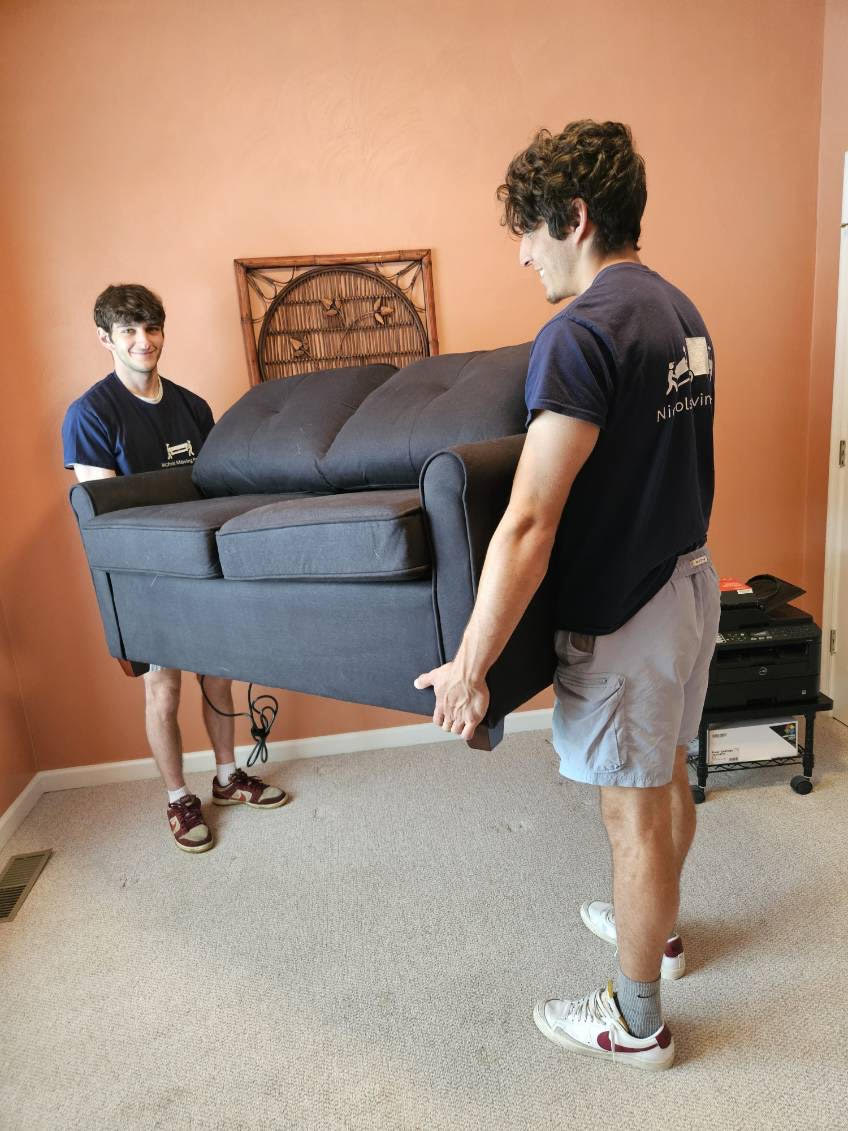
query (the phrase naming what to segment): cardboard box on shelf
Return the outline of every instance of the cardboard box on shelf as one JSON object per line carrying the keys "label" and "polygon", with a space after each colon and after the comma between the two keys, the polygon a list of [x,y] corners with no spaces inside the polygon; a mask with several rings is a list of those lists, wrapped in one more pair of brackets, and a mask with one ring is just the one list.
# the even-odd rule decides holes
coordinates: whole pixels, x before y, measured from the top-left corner
{"label": "cardboard box on shelf", "polygon": [[794,757],[798,755],[798,719],[785,717],[771,720],[763,720],[755,723],[730,726],[720,725],[707,731],[707,765],[718,765],[742,762],[764,761],[777,758]]}

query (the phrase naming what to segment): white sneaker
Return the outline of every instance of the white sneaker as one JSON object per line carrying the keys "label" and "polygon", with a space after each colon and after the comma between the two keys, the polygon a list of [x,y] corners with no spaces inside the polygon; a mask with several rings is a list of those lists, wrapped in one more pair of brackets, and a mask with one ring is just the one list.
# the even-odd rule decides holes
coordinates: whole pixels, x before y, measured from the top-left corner
{"label": "white sneaker", "polygon": [[665,1023],[653,1034],[643,1039],[633,1037],[629,1032],[614,998],[612,983],[577,1000],[553,999],[538,1003],[534,1010],[534,1021],[544,1036],[569,1051],[616,1060],[625,1065],[649,1071],[658,1071],[670,1068],[674,1062],[675,1048],[673,1038]]}
{"label": "white sneaker", "polygon": [[[581,918],[588,929],[601,939],[613,945],[617,945],[617,937],[613,905],[605,902],[594,901],[583,903],[580,909]],[[685,974],[685,957],[682,940],[679,935],[674,935],[667,940],[661,964],[661,977],[668,980],[677,980]]]}

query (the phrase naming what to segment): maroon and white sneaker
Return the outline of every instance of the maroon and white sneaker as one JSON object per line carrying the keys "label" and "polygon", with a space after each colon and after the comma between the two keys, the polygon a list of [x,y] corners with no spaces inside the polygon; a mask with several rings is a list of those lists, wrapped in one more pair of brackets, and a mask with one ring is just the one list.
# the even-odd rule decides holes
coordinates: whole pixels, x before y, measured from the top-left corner
{"label": "maroon and white sneaker", "polygon": [[[598,901],[584,902],[579,910],[584,923],[596,936],[613,945],[617,945],[617,937],[613,905]],[[661,964],[661,978],[669,980],[677,980],[685,974],[685,957],[682,940],[679,935],[673,935],[667,940]]]}
{"label": "maroon and white sneaker", "polygon": [[173,802],[168,804],[167,813],[172,833],[178,847],[184,851],[192,853],[201,853],[213,848],[213,835],[205,823],[199,798],[191,793]]}
{"label": "maroon and white sneaker", "polygon": [[268,785],[256,777],[249,776],[240,768],[229,775],[229,781],[226,787],[221,786],[215,775],[212,786],[213,802],[218,805],[237,805],[244,804],[250,807],[262,809],[273,809],[283,806],[289,799],[288,794],[279,788]]}
{"label": "maroon and white sneaker", "polygon": [[632,1036],[619,1009],[613,991],[611,982],[605,987],[576,1000],[553,999],[538,1003],[534,1011],[534,1021],[544,1036],[564,1049],[581,1054],[609,1059],[630,1067],[651,1071],[659,1071],[670,1068],[673,1064],[675,1052],[673,1037],[665,1024],[649,1037],[641,1039]]}

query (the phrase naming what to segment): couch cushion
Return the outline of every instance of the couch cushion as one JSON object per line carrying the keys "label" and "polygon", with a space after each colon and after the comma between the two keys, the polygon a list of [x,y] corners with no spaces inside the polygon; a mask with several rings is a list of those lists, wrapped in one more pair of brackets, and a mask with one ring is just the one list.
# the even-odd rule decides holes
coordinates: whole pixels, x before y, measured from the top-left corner
{"label": "couch cushion", "polygon": [[336,489],[355,490],[370,487],[396,487],[417,485],[422,464],[436,451],[459,444],[502,437],[525,431],[526,408],[524,393],[530,350],[530,343],[488,351],[431,357],[403,368],[379,386],[342,427],[318,467],[325,478]]}
{"label": "couch cushion", "polygon": [[219,527],[236,516],[269,502],[293,498],[292,493],[274,495],[256,494],[132,508],[109,512],[80,524],[90,567],[113,571],[130,571],[204,578],[221,577],[215,535]]}
{"label": "couch cushion", "polygon": [[320,492],[330,489],[317,466],[343,424],[373,390],[396,372],[394,365],[377,364],[315,372],[266,382],[252,388],[223,415],[208,436],[193,467],[193,481],[206,496],[232,495],[253,492]]}
{"label": "couch cushion", "polygon": [[246,580],[271,579],[394,580],[426,576],[430,569],[430,558],[418,491],[373,491],[285,501],[256,508],[224,524],[217,535],[219,560],[225,578]]}

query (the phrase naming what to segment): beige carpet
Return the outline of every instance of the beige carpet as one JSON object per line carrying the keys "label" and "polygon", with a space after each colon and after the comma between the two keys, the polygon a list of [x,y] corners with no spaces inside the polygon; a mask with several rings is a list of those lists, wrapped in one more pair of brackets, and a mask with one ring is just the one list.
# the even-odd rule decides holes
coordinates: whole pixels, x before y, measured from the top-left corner
{"label": "beige carpet", "polygon": [[[665,1011],[678,1045],[678,1066],[657,1077],[563,1053],[540,1037],[530,1017],[534,1000],[553,991],[582,994],[614,974],[614,952],[582,928],[579,902],[608,894],[608,856],[593,788],[561,783],[544,733],[514,735],[492,754],[473,753],[457,743],[316,759],[272,767],[266,776],[294,791],[294,803],[274,813],[208,807],[218,846],[203,857],[180,854],[169,840],[160,784],[150,781],[46,794],[1,855],[52,847],[56,852],[15,922],[0,927],[0,1128],[238,1128],[369,1129],[596,1128],[815,1129],[845,1127],[848,1102],[848,1016],[846,1012],[848,731],[832,720],[819,723],[816,790],[801,798],[787,787],[792,768],[714,775],[690,863],[681,922],[691,974],[664,990]],[[211,783],[205,778],[190,782],[205,799]]]}

